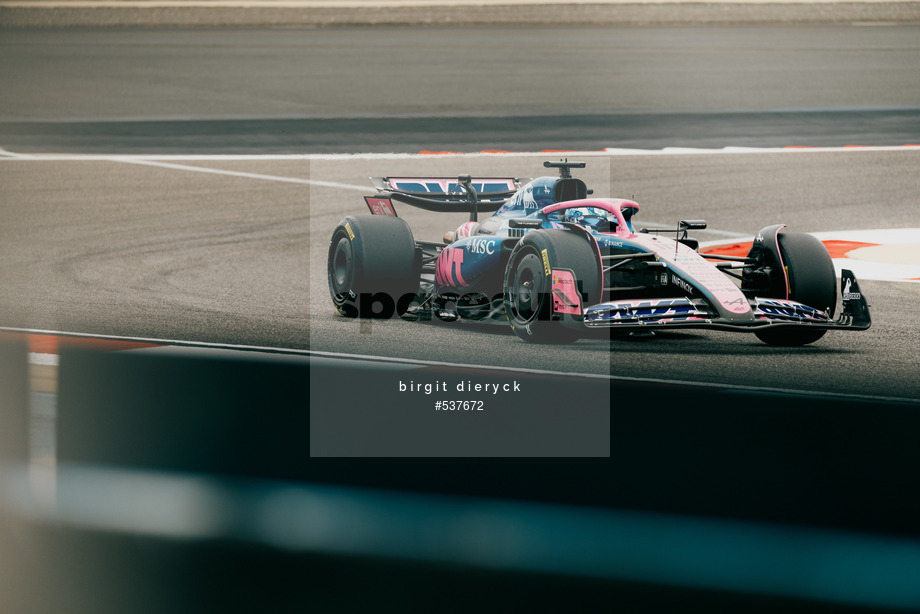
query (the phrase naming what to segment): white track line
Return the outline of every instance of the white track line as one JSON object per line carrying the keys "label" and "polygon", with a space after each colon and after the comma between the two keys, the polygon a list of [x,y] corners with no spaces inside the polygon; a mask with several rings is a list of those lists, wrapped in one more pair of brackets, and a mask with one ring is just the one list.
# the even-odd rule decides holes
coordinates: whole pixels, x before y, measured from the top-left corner
{"label": "white track line", "polygon": [[741,147],[727,147],[718,149],[668,148],[655,150],[608,148],[603,150],[535,152],[449,152],[434,154],[384,153],[330,154],[208,155],[180,154],[172,155],[116,154],[20,154],[0,149],[3,155],[0,160],[35,161],[133,161],[199,161],[266,160],[370,160],[429,159],[441,157],[458,158],[534,157],[585,156],[603,157],[616,156],[672,156],[695,155],[732,155],[778,153],[790,154],[813,153],[852,153],[889,151],[920,152],[920,146],[916,145],[892,146],[800,147],[755,148]]}
{"label": "white track line", "polygon": [[215,343],[119,336],[7,327],[0,327],[0,333],[29,334],[148,343],[166,346],[278,354],[295,356],[350,360],[375,363],[385,362],[415,367],[443,367],[542,375],[572,377],[607,380],[612,382],[686,386],[740,392],[756,392],[798,395],[813,398],[834,398],[854,400],[880,401],[917,404],[919,400],[909,398],[802,390],[708,382],[654,378],[641,378],[602,374],[593,374],[501,366],[446,362],[383,356],[363,355],[311,350]]}
{"label": "white track line", "polygon": [[[440,157],[470,158],[493,157],[542,157],[563,155],[604,157],[609,156],[698,155],[714,154],[725,155],[764,153],[824,153],[880,151],[909,151],[920,152],[920,146],[892,146],[884,147],[783,148],[751,148],[729,147],[718,149],[668,148],[658,150],[608,149],[601,151],[575,151],[562,153],[534,152],[416,154],[330,154],[250,155],[103,155],[81,154],[21,154],[0,149],[0,161],[23,161],[38,162],[61,161],[97,161],[127,163],[187,171],[238,177],[365,192],[369,191],[368,187],[351,184],[211,168],[175,163],[182,161],[222,161],[321,160],[378,159],[384,160],[403,159],[428,159]],[[710,230],[728,236],[737,236],[724,231]]]}
{"label": "white track line", "polygon": [[17,160],[21,160],[32,159],[32,156],[25,154],[19,154],[14,152],[10,152],[0,147],[0,160],[9,159]]}
{"label": "white track line", "polygon": [[[137,164],[192,172],[196,172],[356,191],[367,193],[371,191],[371,187],[359,185],[210,168],[176,163],[182,161],[264,161],[376,159],[384,160],[403,159],[428,159],[440,157],[476,158],[485,157],[544,157],[561,154],[544,152],[437,154],[330,154],[210,155],[139,155],[41,154],[33,155],[10,152],[0,148],[0,160],[35,161],[99,161]],[[920,152],[920,146],[888,146],[884,147],[786,148],[759,148],[727,147],[720,149],[668,148],[660,150],[608,149],[601,151],[565,152],[566,156],[642,156],[665,155],[672,156],[714,154],[727,155],[761,153],[849,153],[871,151],[911,151]],[[748,238],[746,234],[707,228],[707,232],[733,239]],[[643,220],[645,226],[666,226],[669,224]],[[703,245],[716,244],[720,241],[710,241]]]}
{"label": "white track line", "polygon": [[[17,8],[126,8],[229,8],[257,9],[266,8],[323,9],[353,9],[440,8],[444,7],[478,9],[491,3],[485,0],[135,0],[131,2],[120,0],[1,0],[0,7]],[[551,6],[568,4],[571,0],[502,0],[494,4],[509,6]],[[803,0],[707,0],[715,4],[800,4]],[[637,0],[592,0],[591,4],[606,5],[635,4]],[[668,5],[694,3],[698,0],[643,0],[648,3]],[[885,2],[908,3],[915,0],[859,0],[860,3],[869,4]],[[808,0],[811,4],[836,4],[847,0]]]}
{"label": "white track line", "polygon": [[305,185],[355,190],[367,192],[371,189],[366,187],[340,183],[262,174],[236,171],[154,161],[145,159],[113,157],[110,161],[159,167],[176,170],[188,171],[224,175],[253,179],[302,184]]}

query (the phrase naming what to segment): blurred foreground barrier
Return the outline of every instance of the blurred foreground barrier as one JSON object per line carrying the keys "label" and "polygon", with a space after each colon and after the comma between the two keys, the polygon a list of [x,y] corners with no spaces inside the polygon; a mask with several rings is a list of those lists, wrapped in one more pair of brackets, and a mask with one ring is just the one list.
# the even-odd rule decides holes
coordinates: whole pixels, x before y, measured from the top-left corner
{"label": "blurred foreground barrier", "polygon": [[[920,494],[919,404],[915,402],[620,380],[606,381],[609,458],[311,458],[311,415],[317,401],[344,408],[344,398],[381,399],[374,385],[400,382],[433,383],[449,376],[501,385],[508,373],[487,377],[466,369],[324,363],[311,369],[309,357],[151,349],[109,353],[66,347],[61,355],[56,491],[53,500],[30,495],[26,463],[0,465],[0,611],[6,613],[86,613],[374,611],[873,612],[920,611]],[[570,418],[580,417],[575,405],[598,399],[589,388],[572,388]],[[311,378],[338,392],[309,402]],[[446,414],[447,419],[466,419],[476,415]]]}
{"label": "blurred foreground barrier", "polygon": [[62,465],[59,472],[56,506],[31,505],[21,498],[11,505],[0,473],[0,581],[0,610],[7,614],[71,614],[223,612],[370,612],[518,612],[850,612],[916,611],[920,604],[916,572],[920,567],[920,540],[707,518],[470,497],[441,496],[125,470],[83,465]]}
{"label": "blurred foreground barrier", "polygon": [[29,457],[29,400],[27,346],[26,341],[0,339],[0,462],[27,462]]}
{"label": "blurred foreground barrier", "polygon": [[241,352],[207,352],[162,348],[116,352],[105,352],[84,348],[61,348],[58,411],[58,461],[90,463],[170,471],[187,471],[246,477],[291,479],[309,458],[308,364],[305,358]]}
{"label": "blurred foreground barrier", "polygon": [[361,360],[345,360],[254,352],[236,352],[180,348],[158,348],[104,353],[83,348],[64,348],[61,354],[58,423],[58,459],[62,461],[291,480],[314,479],[328,467],[316,457],[414,457],[579,456],[608,457],[609,450],[610,385],[606,378],[569,377]]}
{"label": "blurred foreground barrier", "polygon": [[[474,369],[353,361],[346,367],[331,360],[255,353],[193,353],[156,349],[104,354],[82,349],[65,349],[61,356],[57,461],[398,490],[669,512],[920,536],[920,445],[920,402],[624,380],[589,381],[502,372],[486,375]],[[485,411],[436,411],[434,393],[399,389],[399,385],[467,382],[526,388],[535,378],[562,392],[563,403],[550,395],[522,396],[523,392],[483,393]],[[529,453],[521,441],[564,442],[570,458]],[[312,447],[337,452],[319,458]],[[481,447],[464,457],[478,437]],[[544,438],[548,429],[558,432],[557,438]],[[605,444],[600,455],[590,446]],[[360,458],[368,449],[375,458]]]}

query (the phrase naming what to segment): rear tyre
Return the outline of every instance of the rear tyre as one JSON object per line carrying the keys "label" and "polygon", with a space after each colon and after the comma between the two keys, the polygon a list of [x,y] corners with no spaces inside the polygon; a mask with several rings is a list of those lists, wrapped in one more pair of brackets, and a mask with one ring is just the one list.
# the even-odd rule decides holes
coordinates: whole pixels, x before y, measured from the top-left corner
{"label": "rear tyre", "polygon": [[345,317],[376,318],[390,318],[410,302],[408,297],[417,295],[421,262],[416,256],[416,247],[411,230],[406,222],[400,218],[387,216],[360,215],[346,217],[336,226],[330,242],[327,263],[327,276],[332,301],[339,314]]}
{"label": "rear tyre", "polygon": [[580,337],[581,317],[566,315],[566,325],[553,312],[552,283],[552,269],[568,269],[573,272],[578,283],[582,299],[582,307],[599,302],[602,290],[599,261],[596,248],[583,237],[570,231],[560,230],[541,230],[528,233],[513,249],[506,268],[503,286],[504,304],[506,315],[516,335],[528,342],[546,344],[563,344],[575,342]]}
{"label": "rear tyre", "polygon": [[[799,302],[814,308],[827,311],[832,317],[836,308],[837,295],[836,291],[837,283],[835,270],[828,251],[818,239],[810,235],[798,233],[779,233],[778,240],[781,253],[787,272],[789,287],[789,299]],[[767,329],[756,333],[758,338],[768,344],[778,346],[799,346],[811,343],[821,338],[827,331],[803,328]],[[786,298],[785,280],[777,276],[783,283],[777,282],[771,290],[771,297],[776,298]]]}

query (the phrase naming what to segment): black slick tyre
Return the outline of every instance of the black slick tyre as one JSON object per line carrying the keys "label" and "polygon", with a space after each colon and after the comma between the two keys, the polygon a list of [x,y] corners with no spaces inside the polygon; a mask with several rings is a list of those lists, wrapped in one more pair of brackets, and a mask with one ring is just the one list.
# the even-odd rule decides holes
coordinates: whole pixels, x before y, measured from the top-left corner
{"label": "black slick tyre", "polygon": [[[799,233],[781,233],[778,236],[779,247],[788,276],[789,290],[789,299],[825,311],[832,317],[836,308],[837,294],[837,282],[835,270],[828,251],[818,239],[810,235]],[[825,330],[803,327],[767,329],[755,333],[759,339],[768,344],[778,346],[799,346],[808,344],[818,340],[825,334]],[[786,298],[786,287],[778,285],[770,292],[774,298]]]}
{"label": "black slick tyre", "polygon": [[418,292],[420,265],[412,232],[407,223],[399,217],[368,215],[347,216],[335,227],[329,246],[327,264],[327,278],[332,301],[338,313],[345,317],[376,318],[389,318],[397,314],[400,305],[407,304]]}
{"label": "black slick tyre", "polygon": [[599,302],[602,290],[599,258],[596,247],[584,237],[571,231],[561,230],[538,230],[526,234],[512,251],[505,272],[503,287],[503,296],[505,312],[514,333],[525,341],[543,344],[562,344],[575,342],[580,337],[581,316],[566,316],[567,320],[564,324],[559,317],[553,313],[552,269],[566,269],[574,273],[582,298],[582,307]]}

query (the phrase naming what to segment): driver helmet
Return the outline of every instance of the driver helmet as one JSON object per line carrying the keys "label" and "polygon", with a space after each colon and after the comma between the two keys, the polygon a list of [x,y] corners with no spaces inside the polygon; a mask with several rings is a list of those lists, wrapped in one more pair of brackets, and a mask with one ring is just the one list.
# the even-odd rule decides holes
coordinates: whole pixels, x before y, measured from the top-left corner
{"label": "driver helmet", "polygon": [[564,217],[564,221],[574,223],[592,228],[598,228],[607,222],[616,223],[615,218],[610,219],[606,210],[595,207],[582,207],[579,208],[567,210]]}

